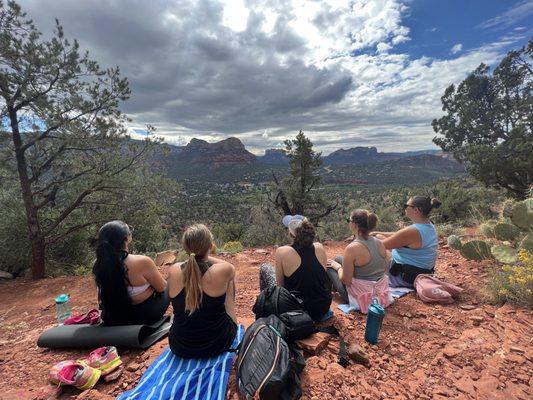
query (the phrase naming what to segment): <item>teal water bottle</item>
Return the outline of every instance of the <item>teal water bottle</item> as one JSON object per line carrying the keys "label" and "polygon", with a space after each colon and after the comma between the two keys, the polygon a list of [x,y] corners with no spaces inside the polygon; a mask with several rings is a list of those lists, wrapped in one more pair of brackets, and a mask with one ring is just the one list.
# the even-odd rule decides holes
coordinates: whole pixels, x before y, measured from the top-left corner
{"label": "teal water bottle", "polygon": [[374,287],[372,299],[372,303],[368,309],[366,326],[365,333],[365,340],[371,344],[377,344],[385,312],[384,308],[380,305],[376,295],[375,294],[375,289]]}
{"label": "teal water bottle", "polygon": [[66,319],[70,317],[72,313],[71,308],[69,302],[69,295],[67,294],[62,294],[55,298],[56,308],[56,316],[59,324],[62,324]]}

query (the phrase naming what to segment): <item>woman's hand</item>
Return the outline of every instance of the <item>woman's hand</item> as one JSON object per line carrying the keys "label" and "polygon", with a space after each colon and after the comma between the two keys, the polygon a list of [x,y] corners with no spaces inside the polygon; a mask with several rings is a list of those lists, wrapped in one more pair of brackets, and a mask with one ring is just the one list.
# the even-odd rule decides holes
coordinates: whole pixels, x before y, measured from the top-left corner
{"label": "woman's hand", "polygon": [[332,268],[337,271],[341,268],[342,268],[341,264],[331,259],[328,259],[327,262],[327,266],[330,268]]}

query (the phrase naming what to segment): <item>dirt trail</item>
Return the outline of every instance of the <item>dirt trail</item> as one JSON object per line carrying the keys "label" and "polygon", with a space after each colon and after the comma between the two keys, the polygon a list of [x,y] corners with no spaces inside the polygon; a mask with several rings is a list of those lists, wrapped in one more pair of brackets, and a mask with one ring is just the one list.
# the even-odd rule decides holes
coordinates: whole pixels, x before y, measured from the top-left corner
{"label": "dirt trail", "polygon": [[[360,343],[370,353],[370,367],[354,364],[345,369],[335,363],[338,342],[334,341],[318,356],[308,358],[303,377],[303,399],[317,400],[342,399],[533,399],[533,312],[508,306],[494,307],[483,298],[483,285],[489,266],[485,264],[465,261],[454,251],[441,244],[436,272],[440,277],[466,289],[459,303],[445,306],[424,304],[413,294],[409,294],[387,309],[379,344],[371,347],[364,340],[365,315],[357,314],[345,315],[333,306],[338,322],[347,334],[347,341]],[[55,324],[53,297],[59,293],[71,293],[74,314],[96,307],[95,287],[91,277],[61,277],[37,282],[20,279],[0,283],[0,399],[54,399],[54,388],[46,382],[49,366],[60,360],[84,356],[86,351],[63,351],[40,349],[35,345],[40,332]],[[125,367],[124,374],[115,382],[98,384],[94,390],[81,394],[69,388],[61,394],[61,399],[110,399],[125,390],[133,387],[149,364],[167,345],[166,338],[147,351],[120,350]],[[226,258],[237,267],[237,312],[240,322],[248,326],[254,319],[251,309],[258,292],[258,270],[261,263],[272,259],[273,248],[251,249]],[[342,253],[345,243],[325,243],[329,257]],[[228,399],[237,399],[233,376],[228,393]]]}

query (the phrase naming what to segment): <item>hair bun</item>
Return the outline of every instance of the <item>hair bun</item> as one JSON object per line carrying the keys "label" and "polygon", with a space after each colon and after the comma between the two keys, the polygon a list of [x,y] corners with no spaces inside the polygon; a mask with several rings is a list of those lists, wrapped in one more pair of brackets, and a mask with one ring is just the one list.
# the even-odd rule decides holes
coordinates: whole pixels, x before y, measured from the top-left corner
{"label": "hair bun", "polygon": [[430,202],[432,210],[434,208],[436,209],[440,207],[442,203],[437,199],[436,198],[432,198]]}

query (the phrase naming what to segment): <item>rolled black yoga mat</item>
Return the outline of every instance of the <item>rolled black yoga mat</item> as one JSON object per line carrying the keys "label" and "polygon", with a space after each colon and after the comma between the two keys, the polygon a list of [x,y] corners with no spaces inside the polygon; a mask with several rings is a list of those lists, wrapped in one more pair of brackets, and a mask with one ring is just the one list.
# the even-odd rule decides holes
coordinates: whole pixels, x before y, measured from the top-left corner
{"label": "rolled black yoga mat", "polygon": [[37,342],[38,347],[51,348],[91,348],[103,346],[112,346],[130,348],[140,348],[144,349],[149,347],[160,339],[168,334],[172,322],[170,316],[165,316],[156,323],[149,325],[135,325],[113,326],[91,325],[86,324],[58,326],[47,330],[40,335]]}

